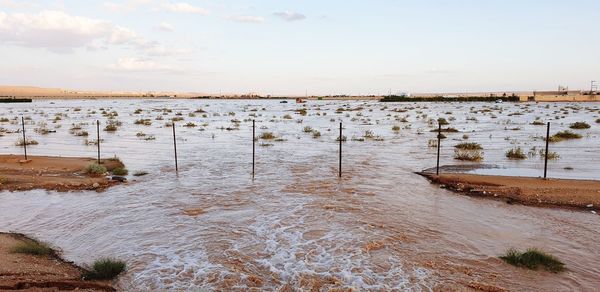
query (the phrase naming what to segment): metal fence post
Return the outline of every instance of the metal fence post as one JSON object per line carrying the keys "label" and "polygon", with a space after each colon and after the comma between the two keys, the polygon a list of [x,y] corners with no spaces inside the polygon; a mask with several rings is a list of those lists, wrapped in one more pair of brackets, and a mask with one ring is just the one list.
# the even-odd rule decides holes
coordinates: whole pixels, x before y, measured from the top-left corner
{"label": "metal fence post", "polygon": [[439,175],[440,159],[441,138],[441,123],[439,123],[437,139],[438,143],[437,144],[437,156],[436,171],[436,175]]}
{"label": "metal fence post", "polygon": [[24,152],[25,160],[28,160],[27,151],[27,143],[25,131],[24,117],[22,117],[22,128],[23,140]]}
{"label": "metal fence post", "polygon": [[343,139],[342,126],[342,122],[340,122],[339,137],[339,176],[341,179],[342,175],[342,143]]}
{"label": "metal fence post", "polygon": [[544,173],[544,179],[548,178],[547,177],[547,170],[548,158],[549,144],[550,126],[550,122],[548,122],[547,125],[547,132],[545,150],[545,154]]}
{"label": "metal fence post", "polygon": [[252,123],[252,178],[256,177],[255,176],[255,144],[256,140],[255,131],[255,120],[253,120]]}
{"label": "metal fence post", "polygon": [[101,163],[100,154],[100,127],[99,120],[97,120],[97,163],[99,164]]}
{"label": "metal fence post", "polygon": [[173,138],[174,150],[175,162],[176,172],[178,172],[178,164],[177,151],[176,136],[175,127],[175,123],[174,121],[172,122]]}

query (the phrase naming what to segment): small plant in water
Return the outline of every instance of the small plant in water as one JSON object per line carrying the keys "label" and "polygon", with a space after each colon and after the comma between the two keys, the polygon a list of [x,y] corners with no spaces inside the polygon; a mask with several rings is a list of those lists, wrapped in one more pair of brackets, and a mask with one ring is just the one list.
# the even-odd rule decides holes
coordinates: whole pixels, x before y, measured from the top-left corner
{"label": "small plant in water", "polygon": [[16,146],[33,145],[38,145],[38,143],[37,141],[32,139],[28,139],[24,140],[25,139],[21,138],[16,142]]}
{"label": "small plant in water", "polygon": [[107,258],[102,258],[94,262],[90,270],[86,271],[83,276],[87,280],[108,280],[116,278],[120,274],[127,268],[125,262],[113,259]]}
{"label": "small plant in water", "polygon": [[458,160],[469,161],[479,161],[483,160],[483,153],[481,150],[477,149],[471,150],[456,148],[454,151],[454,158]]}
{"label": "small plant in water", "polygon": [[149,174],[148,172],[144,171],[137,171],[132,175],[135,176],[144,176]]}
{"label": "small plant in water", "polygon": [[277,137],[271,132],[264,132],[260,135],[260,139],[269,140],[274,139]]}
{"label": "small plant in water", "polygon": [[458,149],[469,150],[481,150],[483,149],[481,145],[477,143],[473,142],[464,142],[453,146]]}
{"label": "small plant in water", "polygon": [[509,249],[505,255],[498,257],[507,263],[515,266],[528,268],[534,270],[542,267],[547,270],[555,273],[563,271],[565,268],[565,264],[555,257],[551,255],[539,250],[534,248],[531,248],[524,252],[521,252],[515,249]]}
{"label": "small plant in water", "polygon": [[587,129],[591,127],[588,123],[584,122],[574,122],[576,123],[572,123],[569,127],[572,129]]}
{"label": "small plant in water", "polygon": [[564,130],[566,131],[561,131],[557,133],[550,137],[549,142],[557,142],[565,140],[575,139],[579,139],[583,137],[579,134],[570,131],[568,130]]}
{"label": "small plant in water", "polygon": [[521,147],[514,147],[516,148],[509,149],[505,154],[506,157],[510,159],[515,159],[519,160],[526,159],[527,157],[527,156],[523,151]]}

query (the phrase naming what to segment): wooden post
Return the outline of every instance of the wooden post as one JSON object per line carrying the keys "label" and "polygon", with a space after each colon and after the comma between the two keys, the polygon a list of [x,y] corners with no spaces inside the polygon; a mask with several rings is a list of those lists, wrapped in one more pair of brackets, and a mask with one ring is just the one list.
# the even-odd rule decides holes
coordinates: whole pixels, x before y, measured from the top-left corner
{"label": "wooden post", "polygon": [[544,173],[544,179],[548,178],[547,177],[547,170],[548,158],[549,144],[550,126],[550,122],[548,122],[547,125],[547,132],[545,150],[545,154]]}
{"label": "wooden post", "polygon": [[100,134],[99,136],[100,131],[100,127],[99,120],[97,120],[97,163],[99,164],[101,163],[100,154]]}
{"label": "wooden post", "polygon": [[436,175],[439,175],[440,159],[441,138],[441,123],[439,123],[438,131],[438,135],[437,140],[438,141],[437,146],[437,156],[436,171]]}
{"label": "wooden post", "polygon": [[342,143],[343,139],[342,126],[342,122],[340,122],[339,135],[339,176],[341,179],[342,175]]}
{"label": "wooden post", "polygon": [[176,172],[178,172],[178,164],[177,151],[176,136],[175,127],[175,123],[173,120],[172,124],[173,136],[174,150],[175,162]]}
{"label": "wooden post", "polygon": [[22,117],[22,130],[23,140],[24,152],[25,160],[28,160],[27,151],[27,143],[25,131],[24,117]]}
{"label": "wooden post", "polygon": [[252,176],[254,179],[255,175],[255,143],[256,139],[255,132],[255,120],[253,120],[252,129]]}

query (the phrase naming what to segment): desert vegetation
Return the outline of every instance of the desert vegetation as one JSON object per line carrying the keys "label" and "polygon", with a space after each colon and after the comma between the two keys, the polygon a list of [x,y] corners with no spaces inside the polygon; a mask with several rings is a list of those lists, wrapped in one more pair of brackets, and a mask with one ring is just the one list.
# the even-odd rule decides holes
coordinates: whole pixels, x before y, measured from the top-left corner
{"label": "desert vegetation", "polygon": [[515,249],[509,249],[505,255],[500,256],[500,259],[512,265],[519,267],[523,267],[529,269],[535,270],[539,268],[542,268],[548,271],[557,273],[565,270],[565,266],[563,262],[551,255],[540,250],[534,248],[530,248],[523,252],[519,251]]}

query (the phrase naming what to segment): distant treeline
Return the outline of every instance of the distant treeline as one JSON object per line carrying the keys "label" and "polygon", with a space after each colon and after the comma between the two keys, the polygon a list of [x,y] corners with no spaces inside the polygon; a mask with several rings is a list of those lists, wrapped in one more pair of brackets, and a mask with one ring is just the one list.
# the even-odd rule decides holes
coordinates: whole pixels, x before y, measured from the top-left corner
{"label": "distant treeline", "polygon": [[379,102],[457,102],[493,102],[499,100],[507,102],[519,102],[519,97],[513,94],[509,96],[504,95],[502,96],[475,96],[453,97],[445,97],[441,96],[429,97],[410,97],[403,95],[392,95],[384,96]]}
{"label": "distant treeline", "polygon": [[28,98],[18,98],[14,97],[6,98],[9,96],[0,96],[0,103],[9,103],[26,102],[32,102],[32,99]]}

